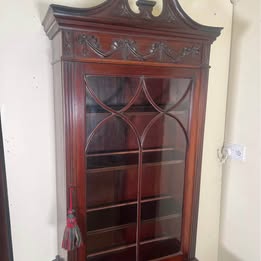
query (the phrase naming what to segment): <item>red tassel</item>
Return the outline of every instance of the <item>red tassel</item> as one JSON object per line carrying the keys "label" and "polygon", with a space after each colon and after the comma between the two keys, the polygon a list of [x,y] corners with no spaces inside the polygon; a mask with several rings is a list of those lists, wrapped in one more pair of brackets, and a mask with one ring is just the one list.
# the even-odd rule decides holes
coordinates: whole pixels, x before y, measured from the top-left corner
{"label": "red tassel", "polygon": [[72,203],[72,188],[70,188],[70,204],[67,216],[67,225],[65,229],[64,234],[62,245],[62,246],[65,250],[70,251],[80,247],[82,243],[82,238],[80,230],[77,224],[77,221],[75,215],[73,214]]}

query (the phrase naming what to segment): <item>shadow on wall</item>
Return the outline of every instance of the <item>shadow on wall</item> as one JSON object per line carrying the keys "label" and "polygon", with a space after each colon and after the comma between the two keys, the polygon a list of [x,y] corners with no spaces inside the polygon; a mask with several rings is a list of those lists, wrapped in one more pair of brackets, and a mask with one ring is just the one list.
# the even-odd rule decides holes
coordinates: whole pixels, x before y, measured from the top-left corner
{"label": "shadow on wall", "polygon": [[243,260],[236,256],[228,250],[228,249],[223,246],[221,246],[220,249],[219,260],[222,261],[243,261]]}

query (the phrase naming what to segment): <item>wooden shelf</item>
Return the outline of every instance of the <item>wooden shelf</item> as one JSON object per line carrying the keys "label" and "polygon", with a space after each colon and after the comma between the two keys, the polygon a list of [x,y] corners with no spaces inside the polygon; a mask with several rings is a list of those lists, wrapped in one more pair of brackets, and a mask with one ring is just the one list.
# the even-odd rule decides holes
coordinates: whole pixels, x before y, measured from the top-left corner
{"label": "wooden shelf", "polygon": [[[131,154],[135,154],[139,153],[139,150],[128,150],[124,151],[109,151],[103,152],[105,151],[99,152],[86,154],[86,155],[88,158],[102,156],[122,155]],[[157,148],[145,149],[144,148],[143,153],[154,152],[158,152],[175,151],[182,151],[178,149],[170,147],[171,148]]]}
{"label": "wooden shelf", "polygon": [[98,253],[89,254],[88,257],[93,257],[102,255],[107,254],[114,252],[115,252],[123,250],[134,247],[136,247],[136,244],[131,244],[123,246],[122,246],[107,250],[96,252]]}
{"label": "wooden shelf", "polygon": [[134,261],[136,258],[136,244],[131,244],[133,245],[129,245],[122,247],[102,252],[95,253],[93,254],[87,255],[87,261],[119,261]]}
{"label": "wooden shelf", "polygon": [[[131,201],[129,202],[124,202],[117,204],[107,205],[95,207],[92,207],[87,209],[87,213],[103,210],[108,209],[120,207],[124,206],[135,205],[137,204],[137,201]],[[141,202],[143,203],[157,201],[166,199],[170,199],[173,198],[172,196],[168,195],[163,195],[161,196],[157,196],[149,198],[143,199]]]}
{"label": "wooden shelf", "polygon": [[87,213],[91,213],[92,212],[104,210],[109,209],[121,207],[126,206],[137,205],[137,201],[132,201],[128,202],[120,203],[118,204],[108,205],[97,207],[92,207],[87,209]]}
{"label": "wooden shelf", "polygon": [[180,218],[182,216],[181,213],[174,213],[176,214],[172,214],[161,217],[154,218],[150,219],[144,220],[141,222],[145,224],[146,223],[154,222],[158,222],[162,221],[176,218]]}
{"label": "wooden shelf", "polygon": [[144,245],[152,243],[161,241],[166,240],[173,239],[173,237],[170,237],[166,236],[164,237],[160,237],[148,240],[144,240],[140,242],[140,245]]}
{"label": "wooden shelf", "polygon": [[[125,165],[114,167],[109,167],[99,168],[88,170],[89,175],[90,174],[93,174],[98,173],[102,171],[102,172],[106,172],[117,171],[130,169],[135,168],[137,168],[138,164],[132,165]],[[161,162],[149,163],[143,164],[143,167],[147,167],[160,166],[167,165],[180,164],[185,162],[182,160],[174,160],[172,161],[167,161]]]}
{"label": "wooden shelf", "polygon": [[113,231],[120,230],[130,227],[135,226],[136,228],[136,224],[134,221],[133,223],[129,223],[121,225],[109,227],[95,230],[89,231],[87,232],[87,236],[92,235],[101,234]]}
{"label": "wooden shelf", "polygon": [[[102,153],[101,156],[97,153],[95,154],[87,155],[87,173],[90,174],[112,171],[130,169],[138,167],[138,152],[129,151],[131,153],[123,152],[113,152],[112,154],[106,153]],[[179,164],[184,162],[185,157],[185,153],[180,151],[174,150],[167,150],[163,151],[155,150],[155,151],[151,150],[148,152],[144,152],[143,157],[143,167],[158,166],[162,165]]]}
{"label": "wooden shelf", "polygon": [[[161,238],[157,238],[150,240],[146,240],[140,243],[141,248],[140,255],[141,260],[154,260],[160,257],[163,258],[161,257],[172,255],[179,253],[180,249],[180,242],[176,238],[170,237],[159,237]],[[119,260],[121,259],[116,259],[117,256],[123,252],[127,250],[128,251],[135,250],[136,248],[136,244],[130,244],[118,247],[90,254],[87,256],[87,260],[95,261],[106,260]]]}
{"label": "wooden shelf", "polygon": [[157,201],[169,199],[173,199],[173,196],[169,195],[161,195],[163,196],[158,196],[146,198],[142,199],[141,202],[142,203],[152,202]]}
{"label": "wooden shelf", "polygon": [[[132,105],[127,111],[127,113],[137,112],[137,113],[141,112],[159,113],[149,104],[145,104],[147,105]],[[86,112],[87,114],[94,113],[111,113],[107,111],[100,106],[98,105],[94,105],[88,106],[87,104],[86,108]],[[122,104],[118,105],[106,105],[115,111],[119,111],[126,107],[126,104]]]}
{"label": "wooden shelf", "polygon": [[[104,233],[110,231],[121,229],[131,226],[136,223],[137,219],[137,203],[131,202],[134,204],[130,204],[121,206],[113,206],[109,208],[105,208],[91,211],[87,210],[88,214],[87,225],[88,235],[98,233]],[[169,197],[161,197],[149,199],[145,199],[142,203],[141,210],[141,216],[142,222],[150,222],[163,220],[181,216],[182,211],[173,198],[168,196]],[[106,216],[106,219],[101,218]]]}
{"label": "wooden shelf", "polygon": [[[115,248],[120,248],[122,249],[126,247],[131,246],[136,243],[136,236],[137,228],[136,224],[128,224],[125,226],[121,226],[116,229],[106,230],[100,230],[98,234],[97,231],[88,233],[87,236],[87,242],[89,251],[89,254],[95,254],[100,253],[105,251],[110,252],[115,250]],[[144,245],[162,240],[172,239],[173,238],[180,239],[181,227],[181,215],[172,215],[167,217],[143,221],[141,225],[140,245]]]}
{"label": "wooden shelf", "polygon": [[[134,115],[139,114],[137,115],[146,114],[150,115],[153,114],[157,114],[159,113],[152,105],[148,104],[146,105],[133,105],[123,114],[130,115],[130,114]],[[86,108],[86,112],[87,116],[90,114],[98,114],[96,113],[103,114],[109,114],[112,112],[107,111],[100,106],[94,106],[96,105],[88,106],[87,104]],[[188,110],[188,108],[186,104],[180,104],[178,107],[171,111],[173,114],[173,112],[178,113],[186,113]],[[126,107],[126,103],[125,105],[117,105],[119,106],[113,105],[108,105],[108,107],[109,107],[115,111],[119,111]],[[166,109],[165,106],[165,104],[160,104],[158,105],[161,109],[165,108],[165,111],[166,110],[171,107],[169,106],[168,105]]]}
{"label": "wooden shelf", "polygon": [[[87,235],[101,234],[104,233],[112,231],[124,229],[132,226],[136,226],[136,224],[134,221],[133,223],[129,223],[121,225],[109,227],[106,228],[89,231],[88,230]],[[176,214],[169,215],[161,217],[144,220],[143,221],[142,223],[146,223],[157,222],[168,220],[176,218],[181,218],[182,215],[180,213],[176,213]]]}

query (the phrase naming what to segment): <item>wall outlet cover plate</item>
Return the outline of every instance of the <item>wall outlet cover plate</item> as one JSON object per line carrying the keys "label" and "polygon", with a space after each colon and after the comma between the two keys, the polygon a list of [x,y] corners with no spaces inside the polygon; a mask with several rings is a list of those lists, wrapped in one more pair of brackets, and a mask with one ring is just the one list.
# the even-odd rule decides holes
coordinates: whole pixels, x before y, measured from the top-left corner
{"label": "wall outlet cover plate", "polygon": [[246,147],[244,145],[236,144],[225,144],[223,148],[223,151],[227,151],[225,152],[228,153],[228,158],[233,160],[244,161],[246,160]]}

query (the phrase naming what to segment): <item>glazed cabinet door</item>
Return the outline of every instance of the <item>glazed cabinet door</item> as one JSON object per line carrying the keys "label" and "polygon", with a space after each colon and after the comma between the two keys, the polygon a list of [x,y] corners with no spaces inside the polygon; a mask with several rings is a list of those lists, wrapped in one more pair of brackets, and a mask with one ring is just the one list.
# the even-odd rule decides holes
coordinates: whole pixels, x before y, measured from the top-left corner
{"label": "glazed cabinet door", "polygon": [[152,73],[135,75],[121,73],[113,75],[92,72],[81,74],[86,93],[86,149],[86,214],[86,253],[88,261],[115,261],[119,260],[130,261],[164,260],[164,257],[173,258],[167,260],[180,260],[184,248],[182,232],[186,229],[184,219],[184,202],[186,175],[190,175],[186,171],[187,154],[189,146],[190,124],[194,83],[193,77],[187,75],[175,76],[160,74],[156,75]]}

